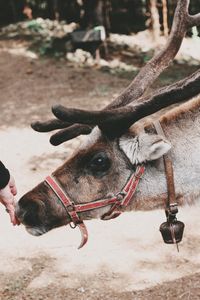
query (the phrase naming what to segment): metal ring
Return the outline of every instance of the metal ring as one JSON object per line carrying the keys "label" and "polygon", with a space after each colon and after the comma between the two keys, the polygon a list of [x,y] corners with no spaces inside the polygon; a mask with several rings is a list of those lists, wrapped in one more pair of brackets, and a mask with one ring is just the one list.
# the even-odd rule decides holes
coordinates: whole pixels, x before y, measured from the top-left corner
{"label": "metal ring", "polygon": [[116,194],[116,199],[119,201],[123,200],[127,193],[123,191]]}
{"label": "metal ring", "polygon": [[[72,229],[75,229],[77,225],[76,223],[70,222],[69,224]],[[72,224],[73,224],[73,225],[72,226]]]}

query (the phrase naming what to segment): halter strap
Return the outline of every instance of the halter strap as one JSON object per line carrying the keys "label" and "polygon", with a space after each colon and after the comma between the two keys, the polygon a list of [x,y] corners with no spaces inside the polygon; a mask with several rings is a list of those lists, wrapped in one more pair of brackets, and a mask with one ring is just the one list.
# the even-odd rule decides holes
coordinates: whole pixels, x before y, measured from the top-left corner
{"label": "halter strap", "polygon": [[108,220],[116,217],[120,215],[122,211],[122,209],[126,207],[130,202],[135,192],[138,185],[139,181],[144,173],[145,167],[142,165],[137,167],[136,172],[130,176],[125,185],[123,189],[112,198],[108,198],[97,200],[92,201],[88,203],[83,203],[75,204],[69,197],[57,181],[52,175],[47,177],[46,177],[45,181],[53,191],[61,202],[69,216],[71,220],[74,224],[74,229],[77,225],[81,231],[82,239],[80,246],[78,248],[78,249],[82,248],[86,243],[88,239],[88,234],[87,229],[83,221],[79,216],[78,213],[84,212],[104,207],[112,205],[109,211],[100,217],[103,220]]}

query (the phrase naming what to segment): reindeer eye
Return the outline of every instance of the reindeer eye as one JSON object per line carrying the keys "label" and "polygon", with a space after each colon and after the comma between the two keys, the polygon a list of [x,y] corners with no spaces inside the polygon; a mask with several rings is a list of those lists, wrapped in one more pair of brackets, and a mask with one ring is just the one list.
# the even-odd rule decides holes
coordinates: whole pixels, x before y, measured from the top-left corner
{"label": "reindeer eye", "polygon": [[95,154],[89,163],[88,166],[89,171],[91,171],[94,176],[101,176],[105,175],[105,174],[109,169],[111,165],[111,161],[107,155],[107,154],[103,152],[101,153]]}

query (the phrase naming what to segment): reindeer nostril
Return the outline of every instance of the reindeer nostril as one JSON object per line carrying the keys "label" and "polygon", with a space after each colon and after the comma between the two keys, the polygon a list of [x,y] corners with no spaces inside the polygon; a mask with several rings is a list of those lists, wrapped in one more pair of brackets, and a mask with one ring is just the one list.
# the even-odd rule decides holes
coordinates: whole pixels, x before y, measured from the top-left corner
{"label": "reindeer nostril", "polygon": [[25,225],[32,226],[36,226],[40,224],[39,215],[38,210],[39,212],[39,206],[37,202],[33,201],[32,202],[29,198],[25,198],[23,197],[16,203],[15,210],[15,214],[18,220]]}

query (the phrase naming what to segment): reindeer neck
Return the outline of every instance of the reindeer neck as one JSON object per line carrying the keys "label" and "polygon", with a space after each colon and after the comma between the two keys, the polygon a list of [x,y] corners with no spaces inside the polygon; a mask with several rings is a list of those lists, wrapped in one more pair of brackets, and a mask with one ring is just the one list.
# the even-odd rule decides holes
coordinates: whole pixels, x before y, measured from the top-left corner
{"label": "reindeer neck", "polygon": [[[172,145],[171,156],[174,168],[175,186],[176,190],[177,200],[181,205],[192,204],[200,200],[200,188],[199,184],[200,172],[200,154],[199,156],[200,148],[200,99],[195,99],[186,104],[184,104],[180,107],[172,110],[161,117],[160,121],[165,132],[167,138]],[[146,173],[140,184],[136,197],[137,201],[132,202],[132,209],[136,209],[147,210],[159,208],[164,206],[164,200],[167,196],[167,191],[165,173],[162,158],[159,160],[146,165]]]}

